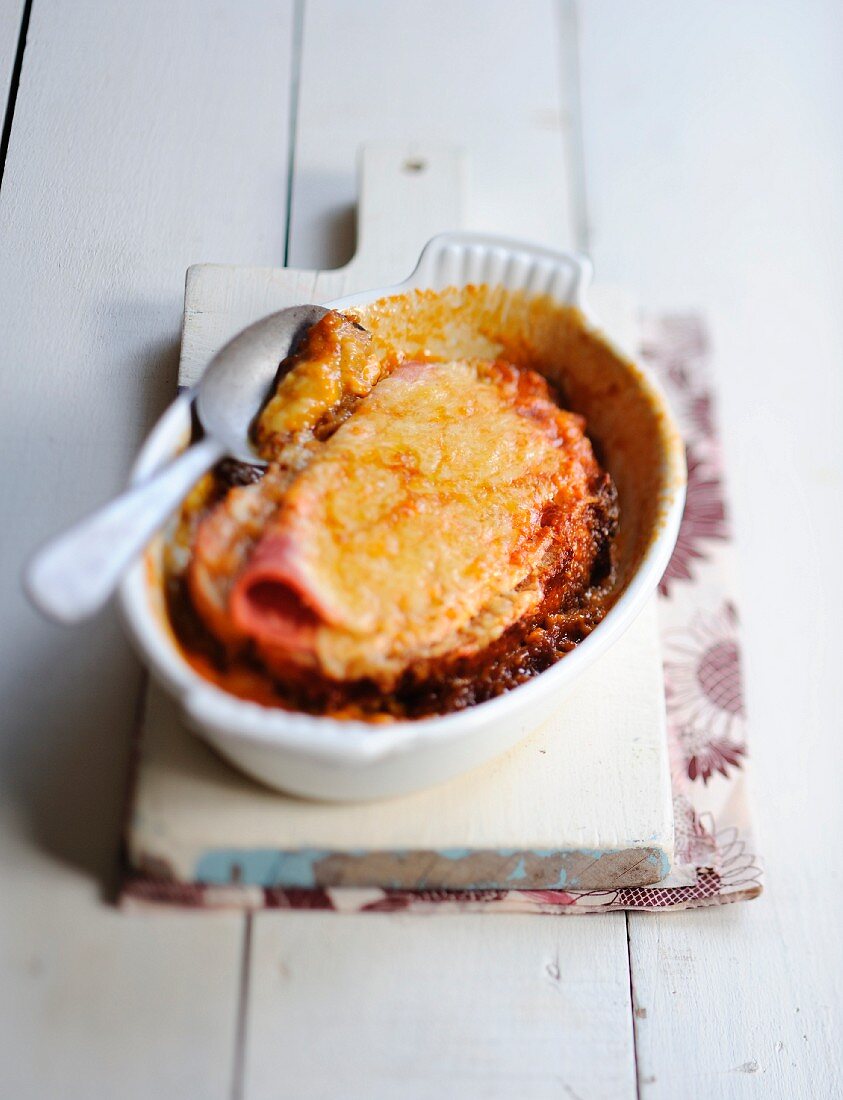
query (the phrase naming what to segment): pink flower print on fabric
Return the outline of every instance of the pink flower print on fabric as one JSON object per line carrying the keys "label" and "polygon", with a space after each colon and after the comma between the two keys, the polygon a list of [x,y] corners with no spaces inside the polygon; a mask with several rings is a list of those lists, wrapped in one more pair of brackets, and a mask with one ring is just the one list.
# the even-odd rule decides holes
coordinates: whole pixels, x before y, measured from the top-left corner
{"label": "pink flower print on fabric", "polygon": [[705,547],[705,541],[710,539],[727,540],[730,536],[722,483],[718,474],[699,458],[692,446],[687,447],[688,478],[685,507],[675,548],[659,586],[660,595],[669,596],[671,583],[678,580],[689,581],[694,580],[692,568],[695,560],[706,560],[708,556]]}
{"label": "pink flower print on fabric", "polygon": [[737,619],[733,604],[726,602],[717,613],[700,613],[694,618],[689,633],[668,638],[665,650],[665,674],[668,722],[690,780],[702,779],[706,784],[716,772],[727,777],[730,767],[739,768],[746,751],[744,736],[745,711],[742,686],[740,654],[736,631]]}

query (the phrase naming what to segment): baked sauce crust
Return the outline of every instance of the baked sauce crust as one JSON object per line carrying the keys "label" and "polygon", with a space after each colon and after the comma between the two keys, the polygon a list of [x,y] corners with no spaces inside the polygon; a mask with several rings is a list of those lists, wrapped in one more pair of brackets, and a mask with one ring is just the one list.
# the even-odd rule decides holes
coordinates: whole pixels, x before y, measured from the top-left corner
{"label": "baked sauce crust", "polygon": [[[262,478],[251,468],[224,462],[200,484],[185,504],[167,563],[169,616],[181,647],[195,669],[231,693],[269,705],[336,717],[384,720],[448,713],[496,696],[546,669],[583,639],[605,615],[613,588],[613,542],[618,522],[615,487],[595,458],[582,418],[561,408],[546,380],[534,370],[500,361],[402,363],[345,317],[331,313],[313,330],[256,422],[256,442],[271,464]],[[283,605],[253,629],[254,614],[237,616],[238,599],[273,531],[283,550]],[[284,621],[276,637],[273,615]],[[366,459],[355,467],[356,448]]]}

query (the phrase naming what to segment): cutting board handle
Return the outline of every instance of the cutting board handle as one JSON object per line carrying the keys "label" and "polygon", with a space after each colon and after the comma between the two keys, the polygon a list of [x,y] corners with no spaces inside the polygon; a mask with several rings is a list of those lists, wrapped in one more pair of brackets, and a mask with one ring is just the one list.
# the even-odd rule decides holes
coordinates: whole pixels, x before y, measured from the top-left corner
{"label": "cutting board handle", "polygon": [[462,228],[465,199],[465,156],[460,149],[447,146],[368,144],[361,149],[359,164],[358,246],[356,254],[344,270],[355,286],[361,288],[401,281],[414,269],[424,244],[437,233]]}

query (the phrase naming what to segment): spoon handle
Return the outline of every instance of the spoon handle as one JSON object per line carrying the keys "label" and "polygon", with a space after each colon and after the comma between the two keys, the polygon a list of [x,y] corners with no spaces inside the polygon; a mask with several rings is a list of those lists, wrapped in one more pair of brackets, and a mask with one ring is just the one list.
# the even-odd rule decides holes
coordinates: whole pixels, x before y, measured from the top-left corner
{"label": "spoon handle", "polygon": [[24,574],[24,586],[31,600],[42,613],[60,622],[75,622],[91,615],[107,601],[127,567],[176,508],[199,478],[225,453],[224,446],[207,437],[186,450],[152,477],[127,491],[41,548],[30,561]]}

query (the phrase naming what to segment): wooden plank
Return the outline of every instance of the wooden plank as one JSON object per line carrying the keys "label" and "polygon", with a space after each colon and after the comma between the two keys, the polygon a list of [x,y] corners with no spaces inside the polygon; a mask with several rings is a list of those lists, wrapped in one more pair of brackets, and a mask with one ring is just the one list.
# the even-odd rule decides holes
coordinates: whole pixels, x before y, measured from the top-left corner
{"label": "wooden plank", "polygon": [[454,1095],[467,1100],[578,1097],[612,1100],[635,1095],[624,914],[611,914],[598,920],[460,916],[416,917],[289,913],[280,918],[263,913],[255,918],[245,1084],[248,1100],[277,1098],[280,1087],[299,1100],[370,1100],[394,1096],[412,1100]]}
{"label": "wooden plank", "polygon": [[14,846],[4,843],[4,881],[16,891],[16,905],[4,904],[0,965],[3,976],[0,1093],[23,1100],[45,1097],[82,1098],[115,1096],[144,1100],[150,1096],[227,1098],[234,1073],[235,1038],[237,1030],[241,920],[232,916],[167,914],[128,917],[98,900],[74,870],[57,867],[53,858],[36,856],[21,843]]}
{"label": "wooden plank", "polygon": [[770,902],[746,907],[760,916],[737,907],[675,914],[663,920],[629,913],[638,1071],[642,1097],[654,1100],[762,1097],[799,1098],[841,1096],[840,1003],[835,986],[839,972],[836,915],[798,913],[798,906],[775,898]]}
{"label": "wooden plank", "polygon": [[[255,917],[249,983],[245,1094],[251,1100],[277,1096],[280,1081],[296,1097],[330,1097],[341,1079],[343,1097],[373,1100],[395,1095],[424,1098],[458,1093],[468,1099],[528,1093],[532,1096],[635,1097],[635,1083],[625,921],[620,914],[596,921],[544,921],[528,917],[411,917],[396,915],[346,916],[262,913]],[[306,8],[289,262],[297,266],[330,266],[348,258],[353,248],[335,249],[330,242],[354,195],[350,159],[358,144],[373,139],[435,138],[465,144],[472,158],[474,226],[567,244],[566,175],[558,126],[545,130],[564,107],[558,67],[555,13],[546,3],[530,3],[514,14],[511,6],[498,4],[424,5],[354,5],[320,2]],[[551,113],[537,118],[528,104]],[[513,167],[515,152],[527,158]]]}
{"label": "wooden plank", "polygon": [[4,935],[0,1011],[4,1095],[27,1096],[224,1096],[230,1087],[243,923],[240,917],[128,920],[105,907],[94,884],[114,867],[130,728],[133,724],[139,673],[111,613],[72,633],[48,627],[25,605],[17,583],[22,559],[35,543],[119,488],[138,442],[174,390],[185,267],[202,257],[274,263],[283,255],[292,4],[251,4],[247,20],[239,3],[152,2],[134,6],[35,0],[0,203],[0,288],[5,320],[0,356],[0,449],[3,515],[15,517],[0,541],[0,592],[4,627],[0,641],[0,692],[4,746],[2,793],[4,880],[2,896]]}
{"label": "wooden plank", "polygon": [[324,269],[345,263],[354,251],[352,210],[356,194],[354,163],[359,144],[375,140],[405,143],[410,158],[416,141],[464,146],[472,164],[467,227],[557,245],[571,244],[573,215],[565,153],[570,118],[562,94],[561,12],[550,0],[525,0],[516,8],[505,0],[453,4],[448,0],[370,0],[363,6],[343,0],[309,0],[305,10],[289,261],[293,267]]}
{"label": "wooden plank", "polygon": [[6,108],[24,11],[25,0],[0,0],[0,116]]}
{"label": "wooden plank", "polygon": [[[836,611],[843,605],[843,527],[836,501],[843,486],[843,439],[839,418],[843,400],[843,316],[843,149],[838,106],[843,98],[843,37],[838,3],[675,4],[637,0],[620,8],[607,0],[589,0],[581,5],[584,130],[592,245],[599,272],[637,288],[649,305],[704,308],[713,324],[726,452],[740,553],[752,760],[769,890],[761,901],[735,912],[679,914],[665,921],[629,916],[642,1094],[646,1097],[833,1096],[843,1093],[841,1058],[843,944],[837,930],[843,893],[837,846],[843,823],[838,777],[843,766],[839,716],[843,708],[843,644]],[[780,598],[782,578],[792,578],[792,595]]]}

